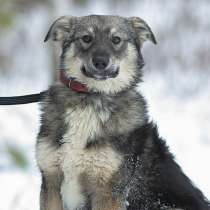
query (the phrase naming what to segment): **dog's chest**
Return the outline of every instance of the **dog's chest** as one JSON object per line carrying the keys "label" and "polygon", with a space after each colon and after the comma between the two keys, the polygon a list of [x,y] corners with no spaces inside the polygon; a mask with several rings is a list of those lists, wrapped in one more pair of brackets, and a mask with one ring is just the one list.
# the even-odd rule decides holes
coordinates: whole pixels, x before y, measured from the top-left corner
{"label": "dog's chest", "polygon": [[66,114],[65,121],[67,125],[67,130],[63,137],[63,144],[60,149],[60,166],[64,174],[64,180],[62,184],[61,190],[62,198],[64,205],[69,209],[73,209],[85,202],[82,192],[83,190],[81,184],[79,181],[80,175],[85,174],[85,176],[93,182],[92,185],[100,184],[105,185],[112,176],[118,169],[121,163],[121,158],[119,154],[110,147],[106,146],[98,148],[87,149],[86,146],[88,140],[93,140],[98,137],[103,130],[103,123],[108,119],[108,115],[104,113],[96,113],[91,107],[87,107],[83,109],[67,110]]}
{"label": "dog's chest", "polygon": [[62,157],[60,161],[60,165],[64,172],[71,170],[70,174],[73,176],[83,171],[90,171],[90,169],[92,174],[95,168],[99,168],[103,165],[108,168],[111,164],[115,168],[114,166],[117,161],[119,155],[111,148],[107,146],[96,148],[88,149],[86,148],[88,141],[95,141],[103,132],[103,125],[107,119],[108,119],[109,115],[104,113],[97,113],[91,106],[87,106],[83,109],[70,109],[66,111],[65,122],[67,124],[67,128],[66,132],[63,136],[62,142],[65,143],[60,147],[60,152]]}
{"label": "dog's chest", "polygon": [[108,118],[108,112],[107,114],[103,113],[96,113],[94,109],[90,106],[87,106],[82,109],[83,108],[70,108],[66,110],[65,117],[65,123],[67,126],[66,132],[63,136],[62,142],[66,143],[71,146],[72,149],[82,149],[86,146],[87,142],[90,139],[94,139],[98,134],[99,136],[102,130],[102,126],[101,126]]}

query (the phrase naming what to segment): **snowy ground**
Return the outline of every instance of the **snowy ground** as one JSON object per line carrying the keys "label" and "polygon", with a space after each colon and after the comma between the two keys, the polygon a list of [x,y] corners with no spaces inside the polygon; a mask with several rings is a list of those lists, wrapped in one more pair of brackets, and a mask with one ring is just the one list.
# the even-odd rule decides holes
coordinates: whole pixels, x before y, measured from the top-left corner
{"label": "snowy ground", "polygon": [[[208,65],[206,71],[201,72],[197,70],[199,62],[197,54],[200,50],[210,45],[205,32],[206,26],[209,22],[206,17],[209,11],[204,3],[197,5],[197,1],[191,1],[191,5],[195,12],[194,14],[201,23],[198,30],[194,33],[189,26],[184,33],[182,28],[177,27],[177,32],[171,40],[163,38],[158,47],[154,48],[147,45],[144,53],[148,66],[145,67],[145,72],[144,83],[139,88],[148,101],[150,116],[158,124],[160,135],[166,139],[179,164],[181,165],[184,171],[192,180],[205,194],[210,200],[210,168],[208,164],[210,157],[210,111],[209,107],[210,101],[210,85],[209,60],[208,55],[206,61]],[[18,106],[0,107],[0,189],[1,204],[0,210],[39,210],[38,201],[40,185],[40,178],[34,158],[34,150],[35,140],[39,125],[39,108],[37,104]],[[0,78],[0,82],[1,86],[0,91],[1,96],[33,93],[46,89],[51,80],[50,73],[50,66],[48,46],[43,44],[43,38],[46,32],[47,22],[52,18],[42,7],[30,11],[29,13],[20,15],[17,19],[13,32],[9,33],[4,38],[0,37],[1,50],[13,55],[10,68],[15,70],[7,74],[7,78]],[[148,1],[139,8],[137,0],[132,9],[125,9],[131,5],[123,3],[115,7],[107,6],[104,0],[88,4],[86,9],[73,8],[73,5],[67,6],[67,0],[62,0],[62,4],[56,4],[55,16],[67,14],[71,11],[71,15],[82,15],[90,13],[105,14],[139,15],[151,23],[158,36],[159,31],[169,27],[168,31],[174,30],[170,27],[176,15],[170,14],[178,14],[179,8],[180,0],[178,4],[174,4],[168,1],[159,1],[163,4],[158,4],[153,0]],[[12,145],[22,150],[29,160],[29,167],[23,170],[15,166],[8,154],[6,145]],[[192,71],[183,72],[178,64],[174,62],[176,58],[176,54],[186,58],[185,68],[190,70],[193,65]],[[23,20],[29,20],[32,27],[28,27],[28,22]],[[163,5],[167,10],[160,12]],[[187,35],[187,39],[182,36],[183,33]],[[173,42],[176,41],[177,45],[172,45]],[[192,45],[187,44],[189,39]]]}

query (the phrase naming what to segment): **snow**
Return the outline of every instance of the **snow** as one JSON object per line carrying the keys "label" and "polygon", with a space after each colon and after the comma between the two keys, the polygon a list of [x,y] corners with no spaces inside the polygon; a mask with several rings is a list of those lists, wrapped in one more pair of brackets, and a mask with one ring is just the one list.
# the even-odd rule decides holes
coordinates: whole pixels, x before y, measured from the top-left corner
{"label": "snow", "polygon": [[1,205],[0,209],[3,210],[24,210],[39,209],[39,191],[40,181],[37,175],[37,174],[32,175],[32,174],[21,172],[23,171],[11,171],[9,172],[5,172],[1,173],[0,177],[0,181],[1,189],[0,194],[1,198],[3,198],[1,201]]}
{"label": "snow", "polygon": [[[197,1],[191,1],[188,9],[182,7],[183,1],[177,0],[175,4],[171,1],[141,1],[133,1],[133,4],[116,4],[115,7],[109,5],[104,1],[91,1],[85,9],[74,5],[66,0],[62,0],[63,4],[57,1],[53,15],[43,6],[29,10],[27,14],[20,14],[17,18],[12,30],[0,39],[1,51],[6,55],[12,55],[9,67],[12,71],[7,72],[5,77],[0,78],[0,96],[28,94],[44,90],[48,87],[52,80],[49,45],[43,43],[43,39],[51,20],[55,17],[66,14],[77,15],[83,15],[91,13],[104,14],[119,14],[129,16],[137,15],[147,20],[158,38],[159,46],[145,45],[143,52],[146,62],[144,82],[138,87],[148,101],[149,112],[152,119],[157,123],[160,134],[166,141],[184,171],[210,200],[210,170],[208,162],[210,158],[210,111],[209,107],[210,101],[210,90],[209,51],[210,46],[209,37],[205,34],[209,33],[209,1],[202,1],[198,6]],[[34,153],[36,137],[39,127],[39,117],[40,113],[38,104],[16,106],[0,106],[0,188],[1,205],[0,210],[20,210],[39,209],[38,203],[40,186],[40,176],[35,162]],[[7,145],[12,145],[20,149],[29,160],[29,167],[23,170],[16,166],[8,155]],[[193,17],[199,24],[193,29],[191,25],[182,21],[177,22],[176,18],[187,13],[190,9],[194,12]],[[30,18],[31,27],[27,24]],[[177,27],[174,32],[174,25]]]}

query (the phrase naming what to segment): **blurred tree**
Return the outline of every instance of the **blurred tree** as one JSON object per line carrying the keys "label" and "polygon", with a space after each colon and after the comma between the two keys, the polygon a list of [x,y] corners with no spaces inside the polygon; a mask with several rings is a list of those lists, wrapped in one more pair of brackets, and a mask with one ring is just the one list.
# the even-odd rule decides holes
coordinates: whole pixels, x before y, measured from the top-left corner
{"label": "blurred tree", "polygon": [[43,6],[47,6],[53,3],[49,0],[35,0],[37,1],[31,0],[0,0],[0,28],[9,27],[13,23],[13,19],[15,18],[17,14],[26,10],[31,9],[36,5],[38,5],[42,4]]}
{"label": "blurred tree", "polygon": [[73,0],[74,5],[78,6],[82,6],[82,7],[86,6],[89,2],[89,0]]}
{"label": "blurred tree", "polygon": [[12,21],[14,17],[14,12],[10,11],[8,7],[9,7],[8,1],[6,0],[0,0],[0,6],[1,4],[0,9],[0,28],[2,28],[9,27],[12,23]]}
{"label": "blurred tree", "polygon": [[26,169],[29,165],[28,159],[27,158],[24,154],[22,150],[22,149],[19,148],[15,145],[10,144],[6,144],[6,148],[9,156],[12,162],[15,166],[20,168],[22,169]]}

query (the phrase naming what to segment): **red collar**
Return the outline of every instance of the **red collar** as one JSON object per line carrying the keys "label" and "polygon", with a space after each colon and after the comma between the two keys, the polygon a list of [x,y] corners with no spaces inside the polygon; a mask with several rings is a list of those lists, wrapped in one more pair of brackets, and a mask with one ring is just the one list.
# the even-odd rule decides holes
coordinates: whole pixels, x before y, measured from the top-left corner
{"label": "red collar", "polygon": [[73,78],[68,78],[65,74],[65,73],[62,69],[60,72],[60,81],[68,87],[77,92],[85,92],[85,93],[89,92],[87,86],[79,82],[72,79]]}

